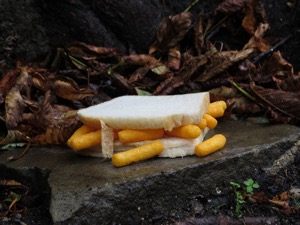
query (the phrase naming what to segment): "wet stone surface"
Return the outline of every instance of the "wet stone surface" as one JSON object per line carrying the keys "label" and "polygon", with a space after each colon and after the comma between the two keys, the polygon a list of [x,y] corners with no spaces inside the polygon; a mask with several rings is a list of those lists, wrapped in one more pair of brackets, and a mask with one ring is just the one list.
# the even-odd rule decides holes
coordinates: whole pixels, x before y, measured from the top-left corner
{"label": "wet stone surface", "polygon": [[[202,205],[198,203],[197,198],[212,190],[222,190],[225,181],[250,178],[254,176],[260,171],[272,167],[273,163],[293,147],[300,137],[300,127],[284,125],[251,124],[246,122],[226,121],[220,121],[218,127],[208,134],[220,133],[224,134],[228,140],[224,149],[204,158],[193,156],[183,158],[169,159],[157,158],[121,168],[114,168],[110,161],[104,161],[100,158],[91,158],[79,156],[66,147],[62,146],[56,146],[37,148],[33,148],[22,158],[13,162],[6,162],[7,157],[11,155],[17,155],[21,150],[4,151],[0,153],[1,179],[17,179],[21,177],[31,177],[23,181],[30,185],[35,184],[35,191],[39,191],[49,198],[50,214],[55,225],[65,224],[126,224],[162,224],[170,218],[181,218],[189,216],[201,211]],[[35,171],[35,176],[32,176],[32,171]]]}

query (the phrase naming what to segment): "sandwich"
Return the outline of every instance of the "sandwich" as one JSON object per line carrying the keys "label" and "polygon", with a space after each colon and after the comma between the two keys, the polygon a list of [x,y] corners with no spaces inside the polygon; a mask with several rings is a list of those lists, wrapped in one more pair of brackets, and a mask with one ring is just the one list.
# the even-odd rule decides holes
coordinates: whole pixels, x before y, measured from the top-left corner
{"label": "sandwich", "polygon": [[[195,154],[195,146],[202,142],[209,129],[216,125],[215,119],[208,114],[210,103],[209,93],[206,92],[188,94],[160,96],[122,96],[103,103],[78,110],[77,114],[83,125],[80,129],[73,134],[68,141],[68,146],[78,153],[84,155],[96,157],[111,158],[117,153],[126,151],[150,144],[159,142],[160,150],[154,153],[160,157],[182,157]],[[209,126],[200,124],[204,121],[209,121],[210,118],[202,119],[209,115],[213,121],[214,125]],[[223,110],[217,117],[222,116],[227,104],[223,102],[223,106],[218,106]]]}

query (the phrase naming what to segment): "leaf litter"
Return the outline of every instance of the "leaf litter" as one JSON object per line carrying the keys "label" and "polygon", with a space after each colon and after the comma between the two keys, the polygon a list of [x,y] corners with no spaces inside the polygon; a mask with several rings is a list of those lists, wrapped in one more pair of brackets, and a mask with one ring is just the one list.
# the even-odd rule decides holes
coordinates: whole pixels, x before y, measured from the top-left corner
{"label": "leaf litter", "polygon": [[[219,4],[210,14],[201,11],[197,17],[186,11],[164,18],[158,28],[156,40],[149,48],[149,53],[127,55],[115,48],[96,46],[80,42],[72,42],[63,48],[59,48],[55,54],[48,56],[46,61],[37,66],[23,63],[19,63],[16,68],[10,70],[3,74],[0,83],[0,95],[1,115],[6,122],[1,124],[1,129],[8,131],[0,134],[2,142],[8,133],[13,132],[10,139],[5,139],[5,144],[19,141],[42,145],[57,144],[64,144],[71,134],[80,124],[75,112],[81,108],[106,101],[115,97],[128,94],[165,95],[207,91],[211,93],[212,100],[225,100],[229,106],[230,113],[239,117],[261,116],[273,123],[282,123],[299,124],[300,116],[300,109],[299,74],[294,74],[293,66],[284,59],[278,49],[285,42],[265,35],[269,28],[266,13],[260,1],[250,0],[239,1],[233,0],[226,0]],[[248,93],[254,98],[249,98],[242,93]],[[226,32],[227,38],[222,37],[221,32]],[[235,39],[236,46],[231,43],[231,39]]]}

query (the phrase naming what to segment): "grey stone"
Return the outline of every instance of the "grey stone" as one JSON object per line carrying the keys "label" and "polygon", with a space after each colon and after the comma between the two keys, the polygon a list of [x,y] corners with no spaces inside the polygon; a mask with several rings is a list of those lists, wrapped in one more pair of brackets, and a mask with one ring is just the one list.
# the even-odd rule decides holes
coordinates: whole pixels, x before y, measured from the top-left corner
{"label": "grey stone", "polygon": [[[156,158],[125,167],[119,168],[114,168],[109,160],[104,162],[101,158],[91,158],[79,156],[64,146],[38,147],[33,148],[22,158],[13,162],[7,162],[6,158],[12,154],[17,154],[21,150],[5,151],[0,154],[0,165],[4,168],[22,170],[26,167],[49,171],[48,183],[51,189],[51,196],[50,209],[53,220],[56,225],[69,224],[142,224],[154,224],[162,218],[177,218],[188,215],[194,212],[201,212],[201,204],[196,201],[200,199],[207,193],[214,193],[218,195],[226,185],[225,181],[251,178],[265,167],[272,166],[277,159],[294,147],[300,135],[300,128],[289,125],[252,124],[244,122],[229,121],[221,120],[216,129],[209,132],[210,136],[216,133],[223,133],[228,139],[225,148],[213,154],[203,158],[195,156],[172,159]],[[182,209],[190,208],[191,212]]]}

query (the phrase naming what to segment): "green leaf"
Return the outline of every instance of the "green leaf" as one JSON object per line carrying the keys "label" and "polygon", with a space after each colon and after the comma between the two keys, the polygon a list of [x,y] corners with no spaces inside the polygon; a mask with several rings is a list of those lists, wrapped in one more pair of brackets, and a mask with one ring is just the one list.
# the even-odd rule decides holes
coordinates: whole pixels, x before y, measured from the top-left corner
{"label": "green leaf", "polygon": [[7,149],[11,149],[20,147],[24,147],[27,143],[19,142],[21,143],[11,143],[1,146],[0,149],[7,150]]}
{"label": "green leaf", "polygon": [[22,197],[22,195],[20,195],[14,192],[10,192],[10,195],[14,198],[12,199],[16,199],[18,202]]}
{"label": "green leaf", "polygon": [[69,59],[73,64],[74,65],[79,69],[84,70],[88,67],[87,66],[86,64],[82,62],[78,59],[68,54],[66,53],[68,52],[64,52],[65,56],[67,56]]}
{"label": "green leaf", "polygon": [[164,66],[158,66],[151,69],[151,71],[158,75],[162,75],[166,73],[167,71],[167,67],[163,65]]}
{"label": "green leaf", "polygon": [[234,187],[239,188],[241,187],[240,184],[239,184],[235,182],[230,182],[230,185]]}
{"label": "green leaf", "polygon": [[254,183],[255,182],[251,179],[247,179],[249,180],[244,181],[244,184],[247,186],[251,186],[251,188]]}
{"label": "green leaf", "polygon": [[259,188],[261,186],[259,184],[255,182],[252,186],[254,188]]}
{"label": "green leaf", "polygon": [[135,92],[136,90],[137,95],[142,96],[151,96],[152,94],[151,93],[140,89],[135,87]]}
{"label": "green leaf", "polygon": [[246,189],[247,194],[248,193],[252,193],[253,191],[253,190],[252,186],[247,186]]}

